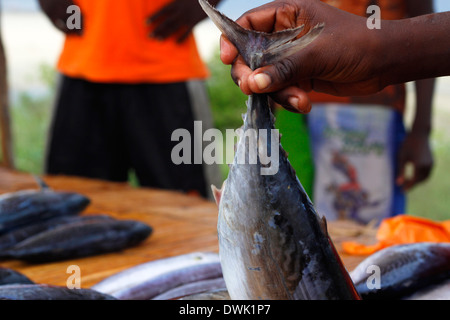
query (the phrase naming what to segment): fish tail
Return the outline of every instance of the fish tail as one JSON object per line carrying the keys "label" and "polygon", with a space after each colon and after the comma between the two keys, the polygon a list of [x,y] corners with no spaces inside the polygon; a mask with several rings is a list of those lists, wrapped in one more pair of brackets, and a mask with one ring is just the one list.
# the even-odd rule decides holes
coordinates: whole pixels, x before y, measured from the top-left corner
{"label": "fish tail", "polygon": [[245,29],[218,11],[205,0],[199,0],[199,2],[205,12],[226,37],[232,42],[246,62],[253,70],[264,65],[271,64],[283,59],[304,48],[317,38],[325,27],[323,23],[319,24],[314,27],[306,34],[298,39],[298,37],[304,28],[304,25],[294,28],[272,33],[268,33]]}

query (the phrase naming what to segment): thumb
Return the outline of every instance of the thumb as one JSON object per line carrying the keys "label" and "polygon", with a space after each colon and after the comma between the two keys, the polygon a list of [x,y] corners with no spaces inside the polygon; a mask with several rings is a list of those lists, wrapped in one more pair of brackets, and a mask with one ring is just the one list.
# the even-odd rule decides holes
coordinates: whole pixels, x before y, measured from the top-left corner
{"label": "thumb", "polygon": [[297,83],[299,78],[300,67],[297,59],[290,57],[281,60],[272,65],[265,66],[256,70],[249,76],[248,83],[250,90],[255,93],[266,93],[275,92]]}

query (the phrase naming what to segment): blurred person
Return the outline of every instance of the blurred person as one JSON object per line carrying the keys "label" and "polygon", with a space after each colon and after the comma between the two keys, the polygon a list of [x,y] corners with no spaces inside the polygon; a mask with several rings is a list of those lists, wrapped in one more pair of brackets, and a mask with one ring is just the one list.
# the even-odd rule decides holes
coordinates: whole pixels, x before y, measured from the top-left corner
{"label": "blurred person", "polygon": [[[390,85],[374,95],[338,97],[312,91],[309,95],[313,108],[308,116],[308,123],[314,162],[314,202],[318,210],[329,219],[351,219],[366,223],[372,220],[380,221],[384,218],[395,215],[404,214],[407,210],[406,192],[429,177],[433,166],[433,159],[430,143],[432,103],[435,79],[427,79],[415,81],[415,116],[410,130],[406,132],[404,123],[406,100],[406,84]],[[411,0],[321,0],[324,2],[356,15],[367,17],[368,6],[377,5],[384,20],[396,20],[433,13],[433,0],[415,1]],[[348,161],[358,178],[359,189],[346,187],[355,180],[336,166],[336,154]],[[338,210],[336,205],[343,197],[347,199],[344,206],[340,205]],[[342,188],[330,189],[330,185],[340,185]],[[412,165],[413,171],[409,172],[408,167]]]}
{"label": "blurred person", "polygon": [[[196,0],[94,0],[39,0],[41,7],[55,26],[66,34],[65,41],[57,66],[62,76],[58,90],[52,124],[50,130],[46,162],[46,172],[50,174],[65,174],[116,181],[127,181],[130,169],[134,170],[140,185],[144,186],[177,190],[208,196],[210,183],[217,183],[218,176],[216,167],[199,164],[174,164],[171,158],[171,151],[178,142],[170,140],[174,130],[184,128],[194,137],[194,121],[201,119],[204,131],[213,126],[204,81],[209,73],[199,55],[192,31],[195,25],[206,16]],[[213,0],[216,5],[221,0]]]}
{"label": "blurred person", "polygon": [[[239,67],[243,62],[236,58],[234,50],[227,41],[222,41],[221,59],[226,63],[234,62],[232,74],[244,93],[274,92],[271,97],[290,109],[304,105],[303,111],[308,111],[309,99],[335,105],[321,105],[325,108],[313,108],[309,119],[316,162],[320,161],[316,173],[314,198],[318,211],[330,218],[336,218],[340,215],[334,207],[339,194],[333,192],[332,184],[350,185],[351,179],[335,167],[332,158],[333,153],[343,151],[342,156],[353,152],[349,148],[357,148],[360,142],[360,151],[372,146],[376,152],[381,148],[372,141],[374,132],[364,132],[364,127],[380,131],[386,152],[382,161],[369,157],[361,161],[361,154],[353,153],[357,159],[361,179],[361,170],[367,177],[362,190],[351,189],[353,203],[347,202],[351,217],[364,222],[399,213],[404,213],[405,201],[400,186],[406,191],[429,176],[433,162],[428,140],[431,129],[431,109],[434,80],[424,80],[416,83],[416,114],[412,129],[405,139],[402,119],[405,102],[405,92],[404,85],[389,87],[371,97],[363,94],[379,91],[382,87],[371,92],[359,92],[370,87],[365,83],[352,91],[359,96],[348,98],[335,97],[348,94],[336,91],[347,89],[350,93],[353,84],[344,77],[352,78],[352,70],[356,79],[361,71],[371,70],[364,63],[372,56],[357,56],[358,50],[365,52],[372,49],[373,39],[379,40],[382,30],[367,30],[366,20],[314,1],[299,1],[277,1],[253,10],[243,16],[238,22],[247,27],[262,31],[277,31],[306,23],[308,29],[321,22],[325,22],[324,34],[307,48],[292,57],[273,66],[264,67],[254,72]],[[381,9],[381,19],[399,19],[432,12],[432,1],[405,1],[401,0],[359,1],[336,0],[327,2],[363,17],[369,5],[378,4]],[[299,69],[301,73],[330,72],[330,77],[343,78],[339,86],[317,79],[299,79],[298,86],[292,86],[296,81],[294,75]],[[411,178],[404,175],[407,162],[414,164],[414,173]],[[303,92],[309,90],[326,91],[334,96],[322,95],[312,92],[308,99]],[[367,212],[355,213],[353,208],[361,209],[360,203],[367,204]],[[345,141],[352,142],[351,134],[356,132],[364,136],[354,138],[353,144],[345,146]],[[321,192],[317,194],[318,174],[321,178]],[[314,69],[304,61],[315,60]],[[326,206],[321,208],[320,202],[328,197]],[[365,189],[375,186],[377,191],[371,193]],[[343,65],[345,73],[338,69],[339,63]],[[362,198],[355,196],[355,191],[361,192]],[[366,108],[351,108],[362,104]],[[382,29],[388,24],[382,20]],[[356,51],[349,50],[351,43]],[[403,50],[390,54],[402,54]],[[258,78],[254,75],[271,76]],[[286,83],[284,88],[280,87],[282,82]],[[324,146],[321,153],[316,150]],[[414,32],[420,32],[415,25]],[[394,158],[398,149],[398,159]],[[239,76],[236,70],[242,70]],[[333,139],[324,139],[333,135]]]}

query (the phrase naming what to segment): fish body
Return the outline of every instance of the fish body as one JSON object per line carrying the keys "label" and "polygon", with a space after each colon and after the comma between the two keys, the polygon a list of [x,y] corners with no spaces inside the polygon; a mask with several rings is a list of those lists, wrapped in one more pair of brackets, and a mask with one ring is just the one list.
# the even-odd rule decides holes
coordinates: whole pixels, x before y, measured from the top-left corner
{"label": "fish body", "polygon": [[401,299],[408,300],[450,300],[450,280],[446,280],[441,283],[425,287],[425,288],[418,291],[413,294]]}
{"label": "fish body", "polygon": [[[273,140],[274,118],[270,111],[267,94],[253,94],[249,98],[241,137],[237,145],[235,158],[220,194],[218,226],[219,251],[223,274],[229,294],[232,299],[266,299],[273,300],[296,299],[358,299],[359,297],[348,274],[335,250],[326,230],[325,220],[319,217],[290,164],[277,136]],[[323,26],[318,26],[301,38],[296,40],[302,28],[295,29],[269,34],[245,30],[217,11],[204,0],[199,0],[202,7],[218,27],[237,48],[249,66],[255,69],[265,64],[274,62],[306,46],[318,36]],[[270,165],[261,157],[268,149],[277,152],[277,158],[272,157]],[[238,161],[250,157],[252,146],[257,148],[255,163]],[[275,170],[268,174],[263,170],[275,166]]]}
{"label": "fish body", "polygon": [[88,198],[80,194],[72,192],[66,192],[54,191],[47,187],[44,182],[40,181],[41,190],[25,190],[4,194],[0,196],[0,234],[7,232],[15,228],[35,222],[44,220],[60,216],[74,215],[84,210],[90,202]]}
{"label": "fish body", "polygon": [[10,248],[24,240],[44,231],[48,231],[64,224],[67,224],[77,222],[107,219],[113,219],[109,216],[105,215],[90,215],[86,216],[68,216],[58,217],[40,222],[33,223],[25,226],[17,228],[11,231],[4,234],[0,235],[0,251]]}
{"label": "fish body", "polygon": [[33,284],[34,282],[24,275],[23,274],[11,269],[7,268],[0,267],[0,286],[4,285],[13,284]]}
{"label": "fish body", "polygon": [[0,286],[0,300],[116,300],[115,298],[105,294],[100,293],[90,289],[70,289],[66,287],[37,284],[17,284],[13,285],[6,285]]}
{"label": "fish body", "polygon": [[[415,243],[413,244],[397,245],[386,248],[375,253],[367,258],[358,265],[350,274],[355,284],[357,290],[363,299],[400,299],[433,285],[438,284],[450,277],[450,243]],[[379,276],[379,288],[375,287],[375,276]],[[375,270],[373,266],[380,269]]]}
{"label": "fish body", "polygon": [[67,259],[72,259],[99,254],[118,251],[138,244],[147,238],[152,233],[152,228],[145,224],[137,221],[127,220],[102,219],[100,220],[89,220],[66,224],[50,230],[39,233],[21,242],[0,255],[3,258],[9,258],[33,262],[46,262],[57,261]]}
{"label": "fish body", "polygon": [[109,277],[90,288],[113,296],[122,300],[146,300],[151,299],[163,293],[186,284],[211,279],[216,279],[222,276],[222,273],[218,254],[209,252],[193,252],[195,253],[186,254],[147,262],[125,270]]}
{"label": "fish body", "polygon": [[219,291],[226,290],[226,286],[223,277],[198,281],[191,282],[177,287],[176,287],[165,292],[159,295],[152,298],[152,300],[175,300],[179,299],[183,297],[191,296],[197,294],[214,292]]}

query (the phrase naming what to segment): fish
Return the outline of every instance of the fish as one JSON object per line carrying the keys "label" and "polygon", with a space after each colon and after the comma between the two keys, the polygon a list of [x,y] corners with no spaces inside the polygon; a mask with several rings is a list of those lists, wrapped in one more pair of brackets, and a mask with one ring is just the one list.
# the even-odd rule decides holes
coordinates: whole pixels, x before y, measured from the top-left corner
{"label": "fish", "polygon": [[422,242],[418,243],[408,244],[390,246],[371,255],[362,261],[350,274],[360,295],[364,300],[377,299],[383,300],[388,299],[400,299],[413,294],[420,290],[439,283],[450,277],[450,243],[443,243]]}
{"label": "fish", "polygon": [[76,215],[85,209],[90,204],[90,199],[84,195],[74,192],[53,191],[49,187],[43,180],[36,176],[36,179],[40,187],[40,190],[25,190],[4,194],[0,196],[0,234],[7,232],[19,227],[32,223],[60,216]]}
{"label": "fish", "polygon": [[13,284],[32,284],[35,283],[26,276],[21,273],[14,270],[8,268],[0,267],[0,286],[4,285]]}
{"label": "fish", "polygon": [[12,285],[6,285],[0,286],[0,300],[118,300],[113,297],[96,291],[91,289],[70,289],[66,287],[43,284],[14,284]]}
{"label": "fish", "polygon": [[231,300],[231,299],[227,290],[214,290],[210,292],[209,292],[194,294],[180,298],[180,299],[177,300]]}
{"label": "fish", "polygon": [[[359,299],[359,296],[328,234],[325,219],[319,216],[287,158],[287,154],[281,146],[279,136],[274,128],[274,117],[269,108],[268,94],[254,94],[249,96],[243,127],[236,149],[234,160],[230,167],[228,176],[221,190],[212,187],[216,198],[220,198],[218,222],[219,253],[224,279],[231,299],[246,300],[300,300]],[[304,27],[272,33],[266,33],[246,30],[214,8],[206,0],[198,0],[203,9],[220,30],[236,47],[246,62],[253,70],[264,65],[276,62],[307,46],[319,36],[325,26],[319,23],[302,37],[297,39]],[[270,163],[265,158],[269,150],[277,154],[275,158],[271,152]]]}
{"label": "fish", "polygon": [[441,283],[425,287],[424,289],[419,290],[413,294],[409,296],[402,298],[402,300],[450,300],[450,280],[446,280]]}
{"label": "fish", "polygon": [[108,219],[113,219],[109,216],[105,215],[88,215],[86,216],[68,216],[58,217],[41,222],[37,222],[21,227],[15,229],[9,232],[0,235],[0,251],[10,248],[24,240],[39,233],[53,229],[61,225],[76,222],[95,220]]}
{"label": "fish", "polygon": [[127,220],[103,219],[99,220],[81,221],[62,225],[50,230],[42,232],[23,241],[0,254],[0,258],[5,259],[14,259],[37,263],[50,262],[77,258],[119,251],[136,245],[145,240],[153,231],[151,227],[139,221]]}
{"label": "fish", "polygon": [[220,290],[226,290],[226,286],[223,277],[219,277],[219,278],[196,281],[179,286],[169,290],[159,295],[152,298],[152,300],[178,300],[183,297],[191,296],[191,295],[204,293],[213,292]]}
{"label": "fish", "polygon": [[109,277],[92,286],[92,289],[111,295],[120,300],[148,300],[170,290],[188,283],[217,278],[222,277],[222,273],[219,258],[217,253],[209,252],[194,252],[186,254],[150,261],[124,270]]}

